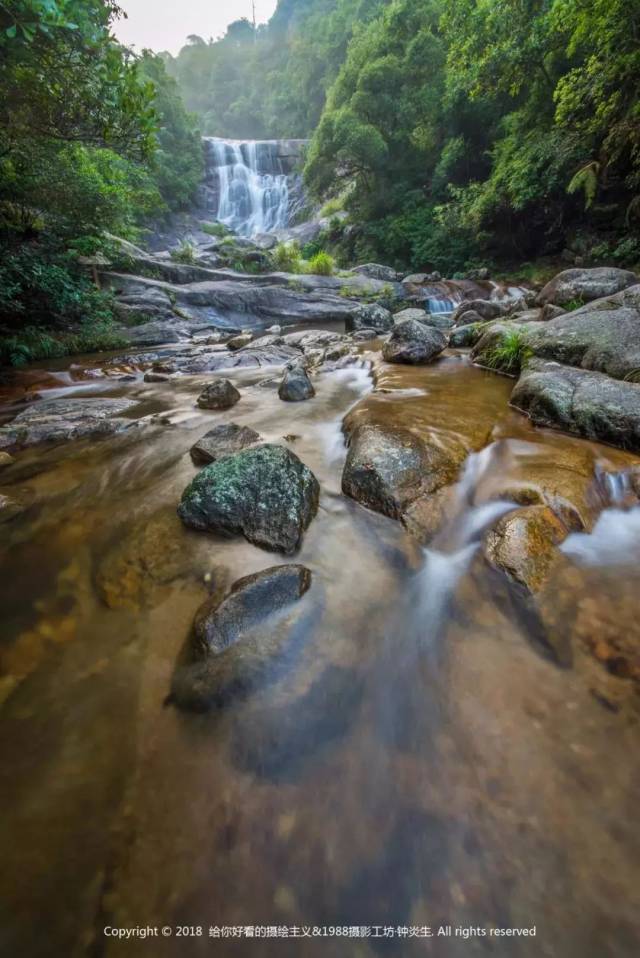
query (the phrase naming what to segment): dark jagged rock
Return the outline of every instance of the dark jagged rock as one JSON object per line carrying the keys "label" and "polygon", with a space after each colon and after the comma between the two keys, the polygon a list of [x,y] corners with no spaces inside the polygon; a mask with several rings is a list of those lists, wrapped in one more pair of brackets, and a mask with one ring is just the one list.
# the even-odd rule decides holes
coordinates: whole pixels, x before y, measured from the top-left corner
{"label": "dark jagged rock", "polygon": [[208,464],[228,455],[233,454],[260,441],[260,435],[250,428],[233,423],[223,423],[210,430],[196,443],[191,447],[190,454],[195,464]]}
{"label": "dark jagged rock", "polygon": [[383,357],[387,362],[409,364],[425,364],[436,358],[447,347],[447,338],[443,332],[414,320],[408,320],[396,326],[383,348]]}
{"label": "dark jagged rock", "polygon": [[0,449],[28,446],[46,442],[57,442],[75,439],[114,435],[135,425],[135,420],[121,415],[137,405],[137,401],[129,399],[103,398],[86,399],[72,398],[47,400],[35,402],[19,413],[10,424],[0,427]]}
{"label": "dark jagged rock", "polygon": [[206,654],[219,653],[241,639],[245,631],[263,620],[269,615],[284,608],[301,597],[311,585],[311,573],[305,566],[297,564],[288,564],[273,567],[242,578],[234,584],[229,595],[221,602],[216,598],[208,600],[202,605],[196,614],[194,625],[195,636],[201,650]]}
{"label": "dark jagged rock", "polygon": [[231,407],[237,403],[240,399],[240,393],[228,379],[217,380],[207,385],[197,399],[197,404],[200,408],[207,409],[226,409]]}
{"label": "dark jagged rock", "polygon": [[523,412],[537,425],[559,428],[588,439],[601,441],[636,452],[640,452],[640,385],[614,380],[605,375],[538,360],[530,360],[511,394],[511,405]]}
{"label": "dark jagged rock", "polygon": [[300,546],[303,534],[317,511],[319,496],[319,485],[313,473],[289,450],[281,446],[266,444],[228,456],[204,468],[184,491],[178,513],[185,524],[194,528],[230,535],[242,534],[251,542],[270,550],[292,553]]}
{"label": "dark jagged rock", "polygon": [[365,304],[355,309],[345,320],[345,329],[349,332],[357,331],[361,329],[375,329],[380,332],[386,332],[392,329],[394,324],[393,317],[390,311],[382,306],[377,304]]}
{"label": "dark jagged rock", "polygon": [[595,268],[578,268],[565,270],[552,279],[537,296],[537,305],[553,304],[557,306],[564,306],[576,300],[589,302],[616,294],[639,283],[640,278],[630,271],[609,267],[599,267]]}
{"label": "dark jagged rock", "polygon": [[284,371],[285,372],[278,391],[280,399],[291,402],[296,402],[309,399],[315,397],[315,390],[307,373],[302,365],[296,365]]}
{"label": "dark jagged rock", "polygon": [[398,519],[411,502],[434,491],[454,478],[458,466],[437,446],[426,446],[415,434],[403,429],[384,429],[370,424],[356,427],[352,435],[342,477],[342,489],[343,493],[373,510]]}

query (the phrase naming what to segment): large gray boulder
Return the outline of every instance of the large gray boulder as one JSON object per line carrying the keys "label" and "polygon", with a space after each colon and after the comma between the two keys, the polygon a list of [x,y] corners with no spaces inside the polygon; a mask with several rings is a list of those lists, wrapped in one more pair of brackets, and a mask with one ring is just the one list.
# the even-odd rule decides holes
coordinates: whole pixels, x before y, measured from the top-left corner
{"label": "large gray boulder", "polygon": [[309,399],[315,397],[315,390],[304,367],[299,364],[295,364],[292,368],[286,369],[281,383],[279,387],[278,394],[280,399],[289,402],[297,402]]}
{"label": "large gray boulder", "polygon": [[135,419],[121,415],[137,405],[137,400],[110,398],[70,398],[36,401],[22,411],[7,425],[0,428],[0,449],[25,447],[47,442],[55,442],[114,435],[135,425]]}
{"label": "large gray boulder", "polygon": [[425,310],[415,307],[409,307],[401,310],[393,315],[394,326],[404,322],[411,320],[419,322],[425,322],[428,315]]}
{"label": "large gray boulder", "polygon": [[439,448],[426,446],[417,436],[405,429],[384,429],[379,426],[365,424],[356,427],[352,434],[342,477],[342,490],[344,494],[373,510],[398,519],[409,505],[421,496],[429,494],[452,479],[458,466]]}
{"label": "large gray boulder", "polygon": [[224,600],[214,597],[206,601],[196,613],[194,625],[194,661],[179,667],[173,677],[170,701],[182,708],[203,712],[224,705],[231,699],[248,692],[265,678],[284,650],[289,637],[289,630],[283,626],[283,616],[289,616],[300,598],[309,590],[312,573],[302,565],[284,565],[270,568],[238,580]]}
{"label": "large gray boulder", "polygon": [[398,278],[398,274],[396,270],[384,265],[372,263],[368,263],[354,267],[351,271],[352,273],[364,276],[371,279],[379,280],[385,283],[395,283]]}
{"label": "large gray boulder", "polygon": [[383,347],[383,358],[388,362],[406,364],[425,364],[430,362],[438,356],[447,346],[447,337],[442,331],[413,320],[408,320],[396,326]]}
{"label": "large gray boulder", "polygon": [[178,513],[184,523],[193,528],[229,535],[242,534],[251,542],[270,550],[292,553],[299,547],[305,530],[317,512],[319,497],[319,485],[313,473],[289,450],[281,446],[265,444],[226,457],[204,468],[189,485],[183,494]]}
{"label": "large gray boulder", "polygon": [[615,295],[595,301],[583,307],[546,322],[527,327],[527,343],[536,355],[565,364],[606,373],[613,377],[623,379],[640,369],[640,284]]}
{"label": "large gray boulder", "polygon": [[537,305],[553,304],[559,306],[564,306],[576,300],[589,302],[613,295],[639,283],[640,277],[629,271],[612,267],[598,267],[596,268],[576,268],[565,270],[552,279],[542,290],[537,297]]}
{"label": "large gray boulder", "polygon": [[190,452],[193,462],[199,465],[208,464],[226,456],[231,455],[243,449],[260,441],[260,435],[249,427],[239,425],[235,423],[222,423],[210,430],[196,443],[192,446]]}
{"label": "large gray boulder", "polygon": [[539,360],[530,360],[511,394],[511,405],[527,415],[537,425],[559,428],[587,439],[605,442],[635,452],[640,452],[640,385],[614,380],[605,375]]}
{"label": "large gray boulder", "polygon": [[366,304],[356,307],[345,320],[345,328],[348,333],[362,329],[375,329],[380,332],[386,332],[392,329],[394,324],[393,316],[389,310],[378,304]]}

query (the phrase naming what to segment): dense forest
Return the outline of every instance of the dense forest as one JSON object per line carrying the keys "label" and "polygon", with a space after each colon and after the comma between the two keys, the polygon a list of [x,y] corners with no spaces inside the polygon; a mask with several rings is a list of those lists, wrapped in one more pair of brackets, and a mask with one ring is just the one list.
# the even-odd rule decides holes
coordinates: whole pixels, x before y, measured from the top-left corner
{"label": "dense forest", "polygon": [[595,262],[635,263],[640,257],[640,1],[614,0],[281,0],[270,24],[255,31],[246,20],[232,24],[224,38],[209,42],[192,36],[176,59],[165,57],[169,71],[177,78],[188,108],[197,112],[206,133],[240,137],[313,137],[305,173],[309,187],[320,198],[334,197],[328,209],[347,209],[352,226],[340,247],[345,258],[385,258],[415,268],[435,268],[448,273],[479,263],[519,263],[543,255],[559,255],[568,245],[573,255]]}
{"label": "dense forest", "polygon": [[[194,203],[204,167],[199,132],[230,137],[309,137],[305,172],[308,192],[328,223],[320,242],[344,265],[374,258],[401,268],[436,270],[449,275],[479,266],[523,272],[542,256],[574,262],[634,265],[640,260],[640,0],[280,0],[270,23],[255,28],[247,19],[232,23],[222,38],[208,40],[192,35],[176,58],[164,52],[134,54],[115,40],[112,25],[121,12],[112,0],[4,0],[0,5],[0,317],[3,359],[112,343],[109,296],[94,287],[86,264],[110,258],[110,235],[143,240],[145,228]],[[66,342],[47,340],[41,324],[69,329]]]}
{"label": "dense forest", "polygon": [[[200,136],[194,119],[185,111],[175,82],[168,76],[161,58],[149,52],[134,56],[115,41],[110,29],[120,10],[109,0],[9,0],[0,4],[0,325],[4,332],[0,355],[14,362],[34,356],[108,346],[118,342],[112,328],[111,298],[94,287],[87,265],[110,256],[110,235],[138,239],[143,225],[171,211],[191,206],[201,179],[203,164]],[[55,327],[59,333],[54,339],[42,327]]]}

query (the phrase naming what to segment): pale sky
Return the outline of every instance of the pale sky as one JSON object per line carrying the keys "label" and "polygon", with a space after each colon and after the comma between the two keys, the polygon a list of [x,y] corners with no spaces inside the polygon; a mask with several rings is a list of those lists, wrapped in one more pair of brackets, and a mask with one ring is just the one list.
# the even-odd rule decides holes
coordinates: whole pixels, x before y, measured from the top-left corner
{"label": "pale sky", "polygon": [[[167,50],[174,54],[183,46],[188,35],[197,34],[207,40],[211,37],[216,38],[224,33],[228,24],[243,17],[252,18],[252,0],[120,0],[119,4],[129,17],[116,22],[114,31],[119,39],[127,45],[134,45],[138,49],[149,48],[157,52]],[[257,23],[266,22],[274,12],[277,0],[255,0]]]}

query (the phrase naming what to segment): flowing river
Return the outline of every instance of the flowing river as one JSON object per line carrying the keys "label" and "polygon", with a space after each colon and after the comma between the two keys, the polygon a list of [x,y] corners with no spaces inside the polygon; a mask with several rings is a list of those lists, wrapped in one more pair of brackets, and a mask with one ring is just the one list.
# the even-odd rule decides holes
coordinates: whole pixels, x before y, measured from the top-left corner
{"label": "flowing river", "polygon": [[[578,958],[632,958],[640,947],[638,708],[630,681],[605,669],[589,648],[590,637],[639,636],[640,512],[624,502],[624,471],[635,459],[621,452],[534,427],[507,405],[513,381],[475,368],[464,355],[451,352],[429,367],[384,366],[372,380],[377,354],[364,345],[361,365],[316,375],[314,400],[286,404],[264,385],[265,369],[224,371],[242,391],[242,402],[225,413],[195,407],[202,375],[159,384],[71,377],[59,369],[56,395],[132,395],[143,400],[151,421],[118,437],[24,451],[0,478],[0,490],[30,503],[25,513],[1,527],[0,594],[2,605],[2,893],[1,950],[7,956],[231,955],[366,958],[377,954]],[[175,512],[181,493],[196,471],[187,450],[219,421],[250,426],[269,442],[288,442],[321,484],[320,509],[296,558],[313,571],[313,587],[277,626],[289,635],[285,651],[257,689],[208,716],[183,713],[165,701],[196,610],[211,589],[224,593],[236,579],[282,561],[239,538],[225,539],[184,529]],[[395,423],[468,451],[445,526],[426,549],[399,524],[341,495],[345,415],[357,420]],[[480,559],[481,536],[512,504],[504,492],[532,474],[553,477],[564,470],[574,476],[603,507],[592,536],[577,532],[566,540],[559,569],[535,609],[508,580]],[[222,938],[220,928],[298,928],[297,941]],[[171,926],[173,936],[119,941],[103,929]],[[535,937],[492,938],[490,928],[535,929]],[[356,936],[353,926],[394,928],[394,935]],[[544,623],[553,620],[557,634],[566,638],[550,649]],[[176,927],[204,931],[176,938]]]}

